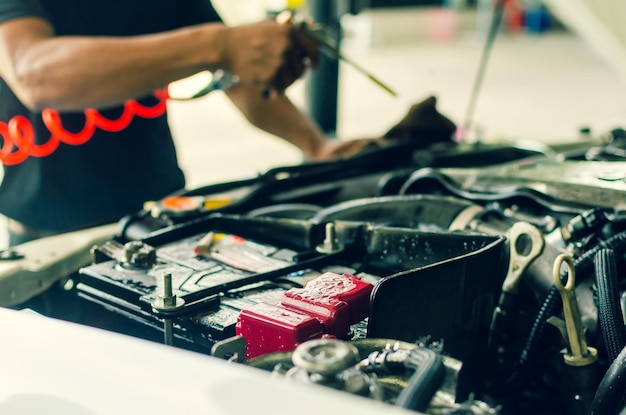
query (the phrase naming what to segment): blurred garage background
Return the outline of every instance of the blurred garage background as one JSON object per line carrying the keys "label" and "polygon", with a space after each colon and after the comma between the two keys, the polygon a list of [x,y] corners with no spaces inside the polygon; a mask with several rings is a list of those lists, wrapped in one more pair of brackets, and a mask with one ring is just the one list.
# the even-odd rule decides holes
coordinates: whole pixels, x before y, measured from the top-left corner
{"label": "blurred garage background", "polygon": [[[626,16],[626,3],[620,0],[507,0],[501,26],[492,48],[473,112],[471,138],[486,140],[517,140],[547,142],[578,139],[580,129],[590,129],[591,134],[602,134],[610,129],[624,125],[626,118],[626,26],[619,24],[618,16]],[[339,0],[311,0],[303,6],[306,13],[313,7],[336,11],[342,33],[342,52],[396,90],[399,97],[391,96],[349,65],[338,64],[337,114],[332,112],[333,102],[314,102],[323,113],[321,123],[328,123],[328,117],[336,116],[335,134],[341,139],[380,135],[401,118],[412,104],[432,95],[437,96],[440,110],[460,125],[464,121],[484,48],[495,2],[491,0],[359,0],[350,2]],[[171,104],[171,120],[179,145],[181,161],[188,175],[190,187],[254,175],[272,166],[301,162],[300,154],[288,145],[248,126],[220,92],[196,101]],[[213,0],[229,24],[240,24],[264,17],[267,11],[303,2],[278,0]],[[312,87],[304,80],[296,83],[288,94],[305,111],[311,111],[312,96],[333,87],[318,83]],[[204,74],[173,86],[191,91],[202,81]]]}

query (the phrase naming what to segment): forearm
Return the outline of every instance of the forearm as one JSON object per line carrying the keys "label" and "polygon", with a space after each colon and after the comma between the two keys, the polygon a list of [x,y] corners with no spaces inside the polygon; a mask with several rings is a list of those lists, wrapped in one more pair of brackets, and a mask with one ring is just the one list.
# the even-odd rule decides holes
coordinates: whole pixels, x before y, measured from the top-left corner
{"label": "forearm", "polygon": [[90,107],[104,107],[118,104],[127,99],[142,96],[173,81],[207,69],[212,70],[220,66],[220,37],[226,27],[221,24],[209,24],[185,28],[165,33],[123,38],[105,38],[77,37],[55,37],[42,35],[40,39],[33,40],[14,61],[7,80],[23,102],[33,109],[52,108],[60,110],[78,110]]}
{"label": "forearm", "polygon": [[328,140],[313,121],[299,110],[285,95],[269,99],[265,99],[253,88],[242,85],[237,85],[227,91],[227,95],[253,125],[265,131],[281,138],[300,149],[307,158],[316,159],[319,153],[326,144]]}

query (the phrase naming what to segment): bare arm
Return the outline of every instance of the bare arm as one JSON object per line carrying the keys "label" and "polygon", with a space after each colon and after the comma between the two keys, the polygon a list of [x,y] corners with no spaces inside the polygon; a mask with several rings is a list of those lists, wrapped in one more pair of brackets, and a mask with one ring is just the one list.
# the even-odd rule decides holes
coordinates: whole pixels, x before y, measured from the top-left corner
{"label": "bare arm", "polygon": [[326,138],[312,120],[301,113],[285,95],[265,99],[252,88],[240,84],[227,90],[226,94],[247,119],[255,126],[269,133],[282,138],[299,148],[309,158],[316,154],[326,140]]}
{"label": "bare arm", "polygon": [[48,108],[60,110],[80,110],[90,107],[100,108],[119,104],[127,99],[142,96],[173,81],[204,70],[225,69],[239,76],[241,83],[227,92],[229,97],[253,125],[284,139],[298,148],[311,160],[323,160],[350,155],[364,147],[361,141],[342,142],[338,140],[329,140],[309,118],[303,114],[282,94],[268,100],[263,98],[261,92],[268,85],[280,91],[300,76],[305,69],[303,62],[309,59],[315,65],[318,49],[289,25],[269,21],[231,28],[218,23],[205,24],[162,33],[123,38],[107,37],[56,37],[53,29],[46,21],[36,18],[20,18],[0,24],[0,75],[26,106],[33,110]]}
{"label": "bare arm", "polygon": [[204,70],[225,69],[237,74],[245,84],[268,85],[283,64],[285,52],[290,46],[290,26],[268,21],[257,24],[231,28],[218,23],[205,24],[162,33],[123,38],[105,37],[56,37],[52,28],[46,21],[36,18],[20,18],[0,24],[0,74],[23,103],[32,109],[54,108],[61,110],[79,110],[88,107],[102,107],[118,104],[127,99],[144,95],[173,81]]}
{"label": "bare arm", "polygon": [[264,99],[252,88],[240,84],[227,90],[226,94],[253,125],[263,130],[279,137],[299,148],[310,161],[322,161],[351,156],[364,149],[369,144],[383,143],[378,139],[360,139],[345,141],[327,138],[312,120],[298,109],[284,94],[268,99]]}

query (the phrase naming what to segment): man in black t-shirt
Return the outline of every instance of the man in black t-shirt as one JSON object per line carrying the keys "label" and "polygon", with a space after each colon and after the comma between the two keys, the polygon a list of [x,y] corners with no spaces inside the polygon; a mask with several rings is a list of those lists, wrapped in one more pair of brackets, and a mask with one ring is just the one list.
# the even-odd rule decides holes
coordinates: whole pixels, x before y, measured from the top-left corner
{"label": "man in black t-shirt", "polygon": [[[269,21],[235,27],[224,26],[209,0],[0,0],[0,134],[4,140],[0,158],[5,161],[3,182],[0,186],[0,213],[9,218],[13,244],[44,235],[78,229],[115,221],[124,215],[140,209],[144,201],[158,199],[185,186],[184,176],[178,165],[166,113],[146,115],[138,111],[121,131],[111,131],[89,124],[84,109],[95,108],[106,121],[127,117],[128,100],[136,100],[142,108],[155,108],[161,103],[150,94],[171,82],[202,71],[226,70],[239,78],[240,82],[225,93],[252,124],[295,145],[311,160],[324,160],[358,151],[368,140],[342,142],[326,138],[313,122],[301,113],[282,92],[305,71],[308,63],[316,63],[318,50],[313,43],[290,25]],[[45,120],[51,116],[44,109],[56,110],[61,116],[55,125],[61,125],[72,140],[51,143],[52,132]],[[269,99],[261,92],[274,91]],[[31,125],[34,137],[26,137]],[[87,130],[88,140],[79,135]],[[15,155],[24,157],[16,164]]]}

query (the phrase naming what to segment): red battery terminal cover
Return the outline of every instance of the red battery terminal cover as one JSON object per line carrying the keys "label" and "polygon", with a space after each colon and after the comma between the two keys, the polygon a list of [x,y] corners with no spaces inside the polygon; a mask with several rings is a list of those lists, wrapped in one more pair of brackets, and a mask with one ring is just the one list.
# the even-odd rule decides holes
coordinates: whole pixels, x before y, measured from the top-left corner
{"label": "red battery terminal cover", "polygon": [[327,272],[309,282],[304,288],[288,290],[284,293],[278,305],[260,303],[243,310],[240,314],[236,326],[236,334],[245,337],[247,346],[246,358],[250,359],[268,353],[294,350],[302,342],[316,338],[345,338],[349,333],[351,324],[358,323],[369,315],[369,298],[374,285],[361,281],[357,276]]}
{"label": "red battery terminal cover", "polygon": [[246,359],[248,360],[258,356],[270,353],[296,350],[297,346],[305,341],[322,337],[324,333],[324,325],[314,317],[278,306],[265,303],[259,303],[241,311],[236,326],[236,334],[242,336],[246,339]]}
{"label": "red battery terminal cover", "polygon": [[283,294],[280,303],[286,308],[304,313],[317,318],[324,324],[325,333],[341,338],[345,337],[350,332],[350,325],[357,323],[367,317],[369,312],[369,300],[373,288],[372,284],[361,281],[358,277],[348,274],[338,274],[331,272],[327,272],[310,281],[303,289],[290,289]]}

